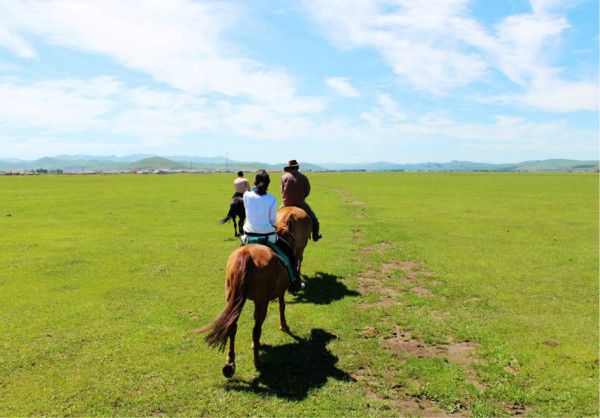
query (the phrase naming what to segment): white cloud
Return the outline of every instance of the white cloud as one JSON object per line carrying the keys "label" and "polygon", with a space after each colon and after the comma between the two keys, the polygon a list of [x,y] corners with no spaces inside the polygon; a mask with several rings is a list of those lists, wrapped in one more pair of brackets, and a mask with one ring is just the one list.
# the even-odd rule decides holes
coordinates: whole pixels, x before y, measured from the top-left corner
{"label": "white cloud", "polygon": [[525,94],[502,95],[489,98],[480,98],[482,102],[506,104],[510,104],[517,103],[525,106],[537,108],[552,112],[571,112],[581,110],[598,110],[600,100],[598,87],[595,83],[583,82],[575,82],[558,79],[545,79],[541,78],[536,80]]}
{"label": "white cloud", "polygon": [[[109,76],[86,80],[56,80],[24,85],[15,80],[0,80],[0,148],[6,153],[37,155],[41,153],[113,153],[140,152],[174,153],[179,149],[188,149],[184,139],[186,135],[213,135],[262,141],[283,141],[287,144],[304,144],[306,140],[344,144],[353,143],[356,150],[399,146],[420,148],[423,144],[438,140],[473,150],[539,150],[563,152],[578,150],[597,151],[596,132],[575,128],[560,120],[549,122],[532,122],[522,117],[501,115],[492,123],[459,122],[440,111],[410,114],[387,94],[379,94],[375,108],[362,114],[360,119],[315,117],[311,115],[275,112],[269,104],[245,103],[201,98],[181,92],[127,87]],[[37,128],[34,136],[27,130],[31,127]]]}
{"label": "white cloud", "polygon": [[[294,80],[285,69],[269,66],[244,56],[236,47],[224,40],[224,33],[238,23],[241,12],[231,5],[183,0],[164,1],[154,0],[59,0],[55,1],[7,0],[0,5],[0,19],[6,22],[11,34],[24,32],[33,34],[52,44],[108,56],[127,68],[149,74],[156,80],[190,93],[199,94],[215,93],[232,97],[245,97],[258,102],[277,104],[295,111],[318,111],[321,105],[313,106],[319,99],[298,96]],[[12,39],[13,49],[26,57],[29,51],[16,35],[4,41],[4,46]]]}
{"label": "white cloud", "polygon": [[254,139],[278,140],[306,137],[314,133],[316,124],[311,112],[323,105],[320,101],[297,100],[293,103],[282,103],[281,109],[271,103],[238,103],[225,99],[214,100],[175,90],[158,90],[147,88],[131,88],[110,77],[100,77],[87,80],[66,79],[30,83],[13,79],[0,79],[0,135],[33,127],[44,135],[74,133],[86,134],[103,132],[118,136],[138,137],[145,144],[165,144],[187,134],[231,134]]}
{"label": "white cloud", "polygon": [[[533,13],[509,16],[493,28],[486,28],[469,14],[467,0],[430,0],[424,1],[402,0],[331,0],[325,3],[315,0],[306,0],[305,5],[309,15],[335,44],[344,49],[371,47],[377,50],[385,61],[401,79],[409,82],[413,87],[437,94],[444,94],[456,87],[478,81],[495,82],[493,71],[498,71],[519,88],[523,94],[506,96],[515,102],[552,111],[569,111],[597,109],[597,104],[590,106],[592,96],[598,96],[597,80],[566,80],[562,75],[563,70],[547,60],[554,55],[547,52],[557,45],[560,35],[570,27],[565,17],[558,15],[566,10],[574,1],[544,0],[532,0]],[[563,91],[554,97],[542,95],[540,88]],[[590,88],[583,100],[573,93]],[[570,103],[556,104],[559,99],[567,99]]]}
{"label": "white cloud", "polygon": [[109,97],[116,89],[119,84],[110,78],[102,77],[87,81],[71,80],[48,81],[24,84],[15,80],[8,80],[0,81],[0,119],[4,128],[35,127],[51,130],[73,131],[100,125],[102,116],[108,113],[115,104]]}
{"label": "white cloud", "polygon": [[356,88],[349,82],[349,78],[345,77],[328,77],[324,80],[328,87],[332,89],[338,96],[349,98],[353,98],[360,97],[360,94]]}
{"label": "white cloud", "polygon": [[0,46],[3,46],[13,53],[23,58],[32,58],[36,55],[34,49],[23,39],[8,29],[1,19],[0,22]]}
{"label": "white cloud", "polygon": [[378,93],[377,98],[378,106],[367,112],[364,112],[360,115],[362,119],[368,122],[369,125],[376,130],[381,130],[386,125],[393,125],[407,118],[406,115],[400,108],[396,102],[387,94]]}
{"label": "white cloud", "polygon": [[338,45],[343,48],[354,48],[368,46],[376,48],[396,74],[406,79],[417,88],[439,93],[456,86],[463,85],[480,78],[484,75],[486,65],[480,57],[467,51],[461,50],[461,41],[451,29],[452,21],[457,19],[464,10],[466,2],[462,0],[446,1],[413,1],[409,0],[387,1],[335,0],[324,2],[310,0],[306,2],[310,14],[320,25],[328,36]]}

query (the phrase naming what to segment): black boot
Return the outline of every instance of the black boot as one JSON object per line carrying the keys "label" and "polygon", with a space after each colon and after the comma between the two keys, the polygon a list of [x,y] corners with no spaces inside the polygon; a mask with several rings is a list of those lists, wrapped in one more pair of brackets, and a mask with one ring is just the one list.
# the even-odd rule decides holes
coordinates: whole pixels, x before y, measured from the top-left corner
{"label": "black boot", "polygon": [[296,281],[290,283],[290,285],[288,289],[291,294],[296,294],[302,290],[303,290],[305,286],[303,282],[299,279],[294,280]]}
{"label": "black boot", "polygon": [[289,287],[288,289],[291,294],[296,294],[302,290],[303,290],[305,286],[301,279],[301,277],[300,273],[297,269],[295,272],[296,279],[294,281],[290,281]]}

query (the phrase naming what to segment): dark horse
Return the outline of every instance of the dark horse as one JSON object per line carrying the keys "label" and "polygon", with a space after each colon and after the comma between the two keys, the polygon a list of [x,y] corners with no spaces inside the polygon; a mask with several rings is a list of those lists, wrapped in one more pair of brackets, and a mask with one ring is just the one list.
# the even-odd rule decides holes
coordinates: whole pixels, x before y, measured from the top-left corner
{"label": "dark horse", "polygon": [[[245,220],[245,210],[243,201],[243,197],[236,196],[232,198],[230,204],[230,208],[227,216],[220,221],[221,225],[229,221],[229,220],[233,220],[234,228],[234,236],[239,236],[242,231],[242,227]],[[238,219],[236,222],[236,218]]]}
{"label": "dark horse", "polygon": [[[256,367],[260,367],[259,350],[262,325],[266,317],[269,301],[277,299],[279,303],[280,323],[280,328],[285,331],[289,330],[285,316],[285,307],[284,294],[289,285],[289,277],[287,269],[279,260],[274,251],[265,245],[255,244],[251,244],[236,248],[228,259],[226,270],[226,306],[213,323],[202,329],[207,333],[206,340],[209,346],[224,350],[229,339],[229,351],[222,371],[225,377],[230,378],[235,373],[235,340],[237,329],[237,322],[243,307],[247,299],[252,300],[255,306],[254,315],[255,322],[252,335],[253,345],[253,359]],[[294,208],[284,208],[278,216],[277,234],[293,238],[294,242],[302,243],[301,251],[303,251],[311,231],[310,223],[305,212]],[[295,246],[294,251],[301,249]]]}

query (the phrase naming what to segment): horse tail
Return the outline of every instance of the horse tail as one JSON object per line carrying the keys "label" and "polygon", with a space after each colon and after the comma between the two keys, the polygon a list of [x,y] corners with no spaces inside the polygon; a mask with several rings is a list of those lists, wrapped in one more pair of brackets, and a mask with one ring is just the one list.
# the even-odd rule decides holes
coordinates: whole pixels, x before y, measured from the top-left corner
{"label": "horse tail", "polygon": [[230,204],[230,208],[226,217],[221,220],[220,219],[220,224],[223,224],[227,222],[233,218],[235,214],[234,205],[232,204],[234,203]]}
{"label": "horse tail", "polygon": [[227,302],[225,308],[213,322],[201,330],[208,333],[204,339],[210,347],[218,347],[220,351],[224,350],[227,340],[236,324],[241,312],[247,297],[247,279],[251,262],[251,254],[245,247],[240,253],[232,264],[228,266],[227,272],[229,285],[228,289]]}

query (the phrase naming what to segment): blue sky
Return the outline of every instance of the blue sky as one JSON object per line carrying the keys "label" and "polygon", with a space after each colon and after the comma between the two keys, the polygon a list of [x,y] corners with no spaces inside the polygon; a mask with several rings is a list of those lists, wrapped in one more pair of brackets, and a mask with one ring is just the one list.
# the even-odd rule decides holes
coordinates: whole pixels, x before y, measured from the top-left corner
{"label": "blue sky", "polygon": [[345,161],[352,162],[377,161],[410,162],[462,160],[501,162],[551,158],[598,159],[598,1],[559,0],[501,1],[433,0],[333,0],[225,2],[126,0],[47,1],[5,0],[0,3],[0,157],[34,158],[59,154],[188,154],[202,156],[228,155],[232,159],[277,162],[293,159],[315,162]]}

